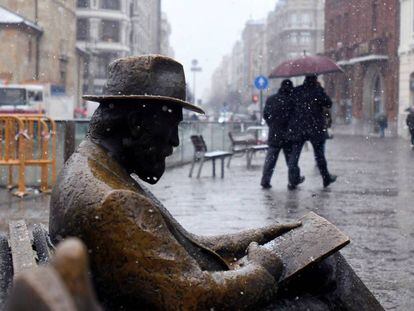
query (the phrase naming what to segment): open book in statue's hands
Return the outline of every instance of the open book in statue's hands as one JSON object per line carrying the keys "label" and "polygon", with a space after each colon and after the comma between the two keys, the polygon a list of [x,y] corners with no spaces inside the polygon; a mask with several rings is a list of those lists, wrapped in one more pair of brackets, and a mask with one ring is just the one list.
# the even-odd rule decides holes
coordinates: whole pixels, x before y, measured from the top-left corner
{"label": "open book in statue's hands", "polygon": [[336,227],[325,219],[312,212],[301,218],[302,225],[280,236],[263,246],[268,249],[275,252],[282,260],[284,268],[279,282],[285,282],[292,278],[308,267],[318,262],[336,252],[345,246],[350,243],[350,239]]}

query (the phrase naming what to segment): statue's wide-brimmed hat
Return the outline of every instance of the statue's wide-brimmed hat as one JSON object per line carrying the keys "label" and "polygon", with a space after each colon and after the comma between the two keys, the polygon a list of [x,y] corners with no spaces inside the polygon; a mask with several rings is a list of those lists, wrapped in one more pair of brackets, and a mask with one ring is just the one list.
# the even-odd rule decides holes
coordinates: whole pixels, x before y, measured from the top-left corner
{"label": "statue's wide-brimmed hat", "polygon": [[109,73],[107,82],[104,88],[104,95],[85,95],[82,99],[103,103],[133,102],[137,100],[141,102],[145,101],[151,103],[169,103],[176,104],[184,108],[195,112],[205,114],[201,108],[186,101],[186,84],[183,66],[178,62],[171,58],[159,55],[147,55],[131,57],[121,58],[114,61],[108,66]]}

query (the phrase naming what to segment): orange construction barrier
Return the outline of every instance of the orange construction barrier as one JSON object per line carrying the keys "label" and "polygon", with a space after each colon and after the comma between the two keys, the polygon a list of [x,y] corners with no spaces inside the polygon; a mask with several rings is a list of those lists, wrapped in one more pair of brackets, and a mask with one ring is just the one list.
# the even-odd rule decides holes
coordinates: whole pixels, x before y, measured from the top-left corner
{"label": "orange construction barrier", "polygon": [[48,185],[49,175],[49,167],[51,167],[52,174],[52,185],[56,180],[56,124],[52,119],[40,114],[0,114],[0,166],[8,166],[8,180],[7,187],[11,190],[16,186],[13,182],[13,171],[16,166],[18,170],[17,192],[16,190],[15,195],[22,197],[27,194],[25,177],[26,166],[39,166],[41,170],[41,178],[40,191],[44,192],[51,191]]}

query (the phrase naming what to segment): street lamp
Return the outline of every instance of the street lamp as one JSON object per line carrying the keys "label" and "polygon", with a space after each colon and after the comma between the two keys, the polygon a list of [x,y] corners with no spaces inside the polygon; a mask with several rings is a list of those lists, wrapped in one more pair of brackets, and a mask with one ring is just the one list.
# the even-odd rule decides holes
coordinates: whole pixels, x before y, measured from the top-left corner
{"label": "street lamp", "polygon": [[202,71],[202,69],[199,65],[198,67],[198,61],[199,60],[195,59],[193,60],[192,61],[192,65],[191,70],[193,73],[193,102],[195,105],[196,101],[196,73]]}

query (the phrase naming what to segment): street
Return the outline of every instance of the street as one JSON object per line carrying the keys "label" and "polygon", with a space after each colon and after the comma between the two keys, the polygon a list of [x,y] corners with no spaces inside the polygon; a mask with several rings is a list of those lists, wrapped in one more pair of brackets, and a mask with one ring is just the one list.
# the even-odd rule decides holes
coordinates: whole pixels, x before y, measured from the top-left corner
{"label": "street", "polygon": [[[180,222],[191,232],[208,235],[235,231],[267,225],[277,221],[288,221],[297,220],[309,211],[313,211],[326,218],[351,237],[351,244],[343,249],[343,254],[368,287],[377,297],[387,310],[411,310],[414,300],[414,193],[411,188],[414,183],[414,154],[406,140],[388,138],[384,139],[344,136],[335,136],[333,140],[328,140],[327,151],[330,171],[339,176],[338,181],[327,189],[322,189],[322,182],[313,159],[311,149],[303,152],[300,164],[307,181],[292,193],[287,190],[287,172],[283,157],[280,157],[272,183],[273,189],[263,190],[259,185],[264,154],[258,154],[253,160],[253,167],[247,171],[245,158],[235,158],[223,179],[211,177],[211,164],[206,162],[200,179],[188,178],[189,165],[168,170],[158,184],[150,188]],[[49,195],[30,197],[22,200],[11,196],[4,190],[0,191],[0,230],[7,233],[7,222],[11,219],[26,219],[29,224],[41,222],[47,224]]]}

